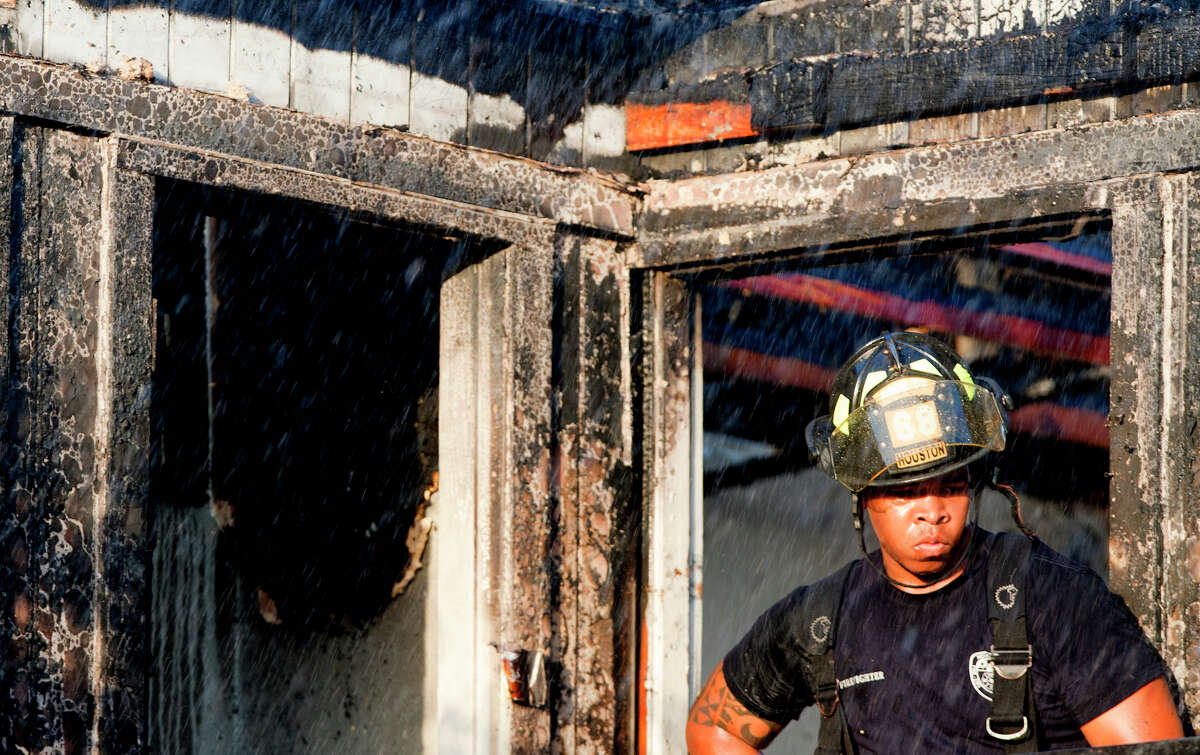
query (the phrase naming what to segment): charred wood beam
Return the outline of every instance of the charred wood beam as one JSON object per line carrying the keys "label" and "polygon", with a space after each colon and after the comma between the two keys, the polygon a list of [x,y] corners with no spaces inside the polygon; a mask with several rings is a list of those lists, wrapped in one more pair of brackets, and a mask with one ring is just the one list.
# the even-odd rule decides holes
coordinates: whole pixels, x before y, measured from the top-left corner
{"label": "charred wood beam", "polygon": [[[1038,101],[1051,96],[1079,96],[1127,85],[1147,86],[1190,78],[1200,74],[1200,54],[1169,55],[1200,39],[1200,21],[1190,17],[1168,29],[1155,28],[1133,38],[1133,42],[1106,37],[1080,40],[1073,31],[1055,32],[1047,35],[976,41],[960,48],[883,56],[852,54],[829,60],[785,62],[751,74],[750,97],[753,127],[760,130],[787,128],[823,128],[827,133],[850,126],[902,119],[983,110]],[[1125,65],[1131,44],[1146,51],[1144,63],[1129,71]]]}
{"label": "charred wood beam", "polygon": [[52,750],[138,753],[144,751],[146,511],[149,456],[148,396],[152,345],[149,276],[149,180],[117,176],[114,140],[5,122],[3,128],[11,145],[12,225],[6,284],[4,461],[0,489],[6,504],[0,522],[0,581],[5,587],[6,610],[0,622],[0,739],[5,750]]}
{"label": "charred wood beam", "polygon": [[668,148],[753,137],[776,130],[833,132],[844,128],[916,118],[985,110],[1057,99],[1107,95],[1200,78],[1200,13],[1188,11],[1177,14],[1149,17],[1125,14],[1032,36],[974,40],[951,48],[892,54],[850,53],[846,55],[776,62],[764,67],[728,72],[702,82],[628,96],[627,147],[634,151]]}
{"label": "charred wood beam", "polygon": [[818,126],[828,132],[849,126],[959,112],[978,111],[1045,100],[1052,97],[1077,97],[1186,81],[1200,77],[1200,14],[1190,13],[1161,19],[1142,28],[1136,19],[1085,25],[1041,35],[995,40],[980,40],[959,48],[886,56],[847,55],[832,60],[786,62],[750,74],[751,122],[757,130]]}
{"label": "charred wood beam", "polygon": [[391,220],[454,238],[494,239],[497,243],[526,243],[543,238],[554,226],[553,221],[511,212],[363,184],[343,178],[241,158],[133,139],[120,139],[117,158],[119,168],[144,174],[257,193],[325,205],[369,218]]}
{"label": "charred wood beam", "polygon": [[1111,584],[1125,599],[1152,641],[1158,646],[1182,689],[1184,700],[1193,717],[1200,708],[1200,670],[1193,661],[1200,646],[1200,521],[1196,508],[1200,495],[1200,413],[1196,405],[1200,372],[1200,338],[1194,325],[1200,305],[1195,295],[1200,285],[1200,247],[1192,229],[1197,228],[1200,187],[1194,174],[1135,178],[1116,191],[1113,202],[1113,241],[1112,362],[1110,470],[1113,474],[1109,508]]}
{"label": "charred wood beam", "polygon": [[552,464],[558,471],[551,486],[556,542],[553,553],[557,610],[550,613],[552,638],[550,664],[557,681],[552,692],[555,748],[565,752],[620,752],[634,749],[633,732],[625,723],[634,705],[636,682],[636,633],[633,620],[637,613],[637,545],[640,511],[632,491],[633,474],[632,375],[624,358],[629,351],[631,281],[612,240],[582,237],[565,230],[556,236],[555,331],[555,417]]}
{"label": "charred wood beam", "polygon": [[646,234],[628,256],[631,267],[667,266],[695,270],[706,277],[723,270],[730,274],[772,263],[827,264],[836,259],[877,253],[881,249],[948,238],[948,232],[958,229],[962,236],[1011,232],[1033,233],[1034,228],[1060,229],[1065,221],[1058,211],[1078,212],[1092,218],[1104,197],[1083,188],[976,201],[960,199],[914,204],[899,211],[867,209],[860,211],[739,224],[707,230],[683,231],[673,234]]}

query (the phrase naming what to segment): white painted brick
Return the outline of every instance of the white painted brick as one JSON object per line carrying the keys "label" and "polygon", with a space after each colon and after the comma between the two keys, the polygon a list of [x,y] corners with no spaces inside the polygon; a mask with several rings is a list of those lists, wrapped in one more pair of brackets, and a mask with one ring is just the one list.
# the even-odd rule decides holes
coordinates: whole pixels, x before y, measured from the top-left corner
{"label": "white painted brick", "polygon": [[350,119],[350,52],[321,49],[311,50],[296,43],[293,52],[293,107],[297,110],[340,119]]}
{"label": "white painted brick", "polygon": [[508,95],[489,95],[476,92],[470,95],[471,119],[472,124],[477,127],[496,128],[523,135],[525,124],[525,112],[523,106]]}
{"label": "white painted brick", "polygon": [[884,124],[879,124],[842,131],[840,135],[839,153],[845,155],[870,153],[880,151],[907,143],[910,135],[909,123],[904,121]]}
{"label": "white painted brick", "polygon": [[609,105],[589,105],[584,106],[584,152],[588,159],[599,157],[618,157],[625,153],[626,123],[625,110],[623,106]]}
{"label": "white painted brick", "polygon": [[826,159],[839,155],[841,150],[841,132],[836,132],[827,136],[817,136],[771,144],[762,157],[758,167],[762,169],[783,166],[793,166]]}
{"label": "white painted brick", "polygon": [[410,81],[411,71],[409,66],[391,62],[370,56],[356,55],[354,62],[351,97],[351,120],[386,126],[400,126],[409,124]]}
{"label": "white painted brick", "polygon": [[414,133],[449,142],[455,137],[461,138],[467,126],[467,90],[463,87],[413,71],[412,76],[411,94],[411,115],[410,130]]}
{"label": "white painted brick", "polygon": [[169,20],[166,8],[147,6],[122,6],[111,9],[109,18],[108,67],[115,70],[124,60],[132,58],[144,58],[153,66],[155,81],[166,82],[168,73]]}
{"label": "white painted brick", "polygon": [[1045,13],[1046,8],[1044,0],[979,0],[979,33],[981,37],[1018,32],[1035,33],[1043,28],[1046,20]]}
{"label": "white painted brick", "polygon": [[44,37],[44,0],[18,0],[14,33],[17,52],[21,54],[40,58],[44,57],[43,45]]}
{"label": "white painted brick", "polygon": [[523,107],[508,95],[491,95],[476,93],[471,96],[473,117],[477,123],[512,129],[522,129],[524,125],[525,113]]}
{"label": "white painted brick", "polygon": [[210,17],[173,12],[170,19],[171,27],[168,76],[171,83],[179,86],[214,92],[225,92],[229,82],[230,40],[230,19],[215,19]]}
{"label": "white painted brick", "polygon": [[759,163],[763,154],[768,150],[769,146],[766,140],[760,140],[755,142],[741,143],[735,145],[710,147],[704,150],[704,163],[701,169],[709,173],[730,173],[746,171],[755,169]]}
{"label": "white painted brick", "polygon": [[924,0],[911,3],[911,42],[913,49],[925,49],[945,44],[950,44],[974,37],[976,22],[975,5],[974,0]]}
{"label": "white painted brick", "polygon": [[106,11],[89,7],[73,0],[46,0],[44,9],[45,17],[43,52],[47,59],[58,62],[83,64],[92,67],[103,67],[107,61],[107,28]]}
{"label": "white painted brick", "polygon": [[582,164],[583,156],[584,126],[582,113],[579,119],[569,124],[564,128],[562,136],[554,145],[546,158],[548,162],[568,164]]}
{"label": "white painted brick", "polygon": [[[641,155],[639,161],[642,166],[650,171],[652,176],[671,176],[680,174],[685,172],[700,173],[705,170],[708,157],[714,152],[723,152],[722,148],[677,152],[651,153]],[[724,154],[719,159],[725,163]]]}
{"label": "white painted brick", "polygon": [[261,25],[234,20],[232,28],[233,68],[230,79],[245,87],[252,102],[284,107],[290,104],[291,37],[285,32]]}

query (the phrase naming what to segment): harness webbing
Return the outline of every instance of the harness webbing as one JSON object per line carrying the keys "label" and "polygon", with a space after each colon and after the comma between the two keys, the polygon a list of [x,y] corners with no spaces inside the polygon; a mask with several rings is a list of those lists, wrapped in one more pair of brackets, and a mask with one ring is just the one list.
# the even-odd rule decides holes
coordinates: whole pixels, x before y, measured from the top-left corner
{"label": "harness webbing", "polygon": [[812,585],[805,596],[805,626],[799,628],[800,640],[808,665],[806,676],[821,714],[816,755],[853,755],[855,751],[840,700],[834,662],[834,649],[836,642],[836,631],[845,586],[853,563],[845,566],[833,575]]}
{"label": "harness webbing", "polygon": [[992,660],[993,672],[993,689],[991,711],[984,724],[988,734],[1003,743],[1006,753],[1037,752],[1039,739],[1038,723],[1033,703],[1031,679],[1032,648],[1027,635],[1025,595],[1032,540],[1022,535],[1001,534],[994,540],[987,567],[989,618],[993,628]]}
{"label": "harness webbing", "polygon": [[[1037,752],[1040,735],[1031,687],[1032,650],[1026,630],[1025,590],[1032,540],[1024,536],[1001,533],[994,539],[987,565],[989,619],[993,628],[993,690],[991,711],[985,722],[987,733],[1004,744],[1006,753]],[[848,564],[833,575],[812,585],[805,596],[802,614],[805,624],[797,629],[807,663],[805,675],[821,714],[816,755],[853,755],[856,751],[840,700],[834,660],[838,619],[845,587],[852,564]]]}

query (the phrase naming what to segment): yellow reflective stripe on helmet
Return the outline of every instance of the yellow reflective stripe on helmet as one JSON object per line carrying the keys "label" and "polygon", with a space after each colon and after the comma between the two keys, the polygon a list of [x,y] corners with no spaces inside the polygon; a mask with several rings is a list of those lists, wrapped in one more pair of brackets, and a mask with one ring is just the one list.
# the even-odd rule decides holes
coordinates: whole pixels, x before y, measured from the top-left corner
{"label": "yellow reflective stripe on helmet", "polygon": [[887,371],[881,370],[869,372],[864,378],[861,395],[864,400],[875,387],[885,380],[888,374]]}
{"label": "yellow reflective stripe on helmet", "polygon": [[846,395],[840,394],[837,399],[832,415],[832,422],[836,430],[846,435],[849,435],[849,429],[844,425],[849,414],[850,401]]}
{"label": "yellow reflective stripe on helmet", "polygon": [[909,369],[914,371],[921,372],[939,378],[943,377],[942,373],[938,371],[932,362],[925,358],[923,358],[913,362],[908,365]]}
{"label": "yellow reflective stripe on helmet", "polygon": [[[974,386],[975,383],[971,374],[963,364],[956,364],[953,369],[954,374],[958,377],[961,382],[965,383],[969,386]],[[967,400],[973,400],[975,391],[974,387],[966,387]]]}

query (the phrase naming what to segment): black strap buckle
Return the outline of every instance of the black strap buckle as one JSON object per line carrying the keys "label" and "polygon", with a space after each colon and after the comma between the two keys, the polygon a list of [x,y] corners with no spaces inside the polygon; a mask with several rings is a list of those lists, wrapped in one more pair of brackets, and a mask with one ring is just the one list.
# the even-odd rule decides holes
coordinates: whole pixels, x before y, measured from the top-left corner
{"label": "black strap buckle", "polygon": [[998,649],[992,644],[990,651],[993,667],[996,674],[1005,679],[1012,680],[1020,679],[1032,665],[1032,646],[1028,645],[1023,649],[1008,648]]}
{"label": "black strap buckle", "polygon": [[815,701],[823,717],[828,718],[834,715],[840,700],[837,684],[822,684],[814,694]]}

